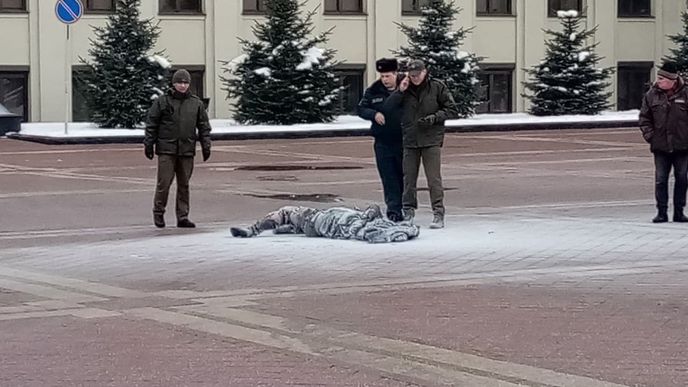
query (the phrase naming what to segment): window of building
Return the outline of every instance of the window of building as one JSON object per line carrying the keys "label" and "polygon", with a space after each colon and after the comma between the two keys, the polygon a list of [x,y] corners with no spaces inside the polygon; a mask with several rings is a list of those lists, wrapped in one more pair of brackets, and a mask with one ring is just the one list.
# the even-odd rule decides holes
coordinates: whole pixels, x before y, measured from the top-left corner
{"label": "window of building", "polygon": [[359,14],[363,13],[363,7],[362,0],[325,0],[325,5],[324,9],[325,13],[334,14]]}
{"label": "window of building", "polygon": [[341,114],[355,114],[357,105],[363,95],[364,87],[365,65],[340,65],[340,66],[335,75],[339,78],[341,87],[342,85],[344,89],[340,91],[338,112]]}
{"label": "window of building", "polygon": [[513,70],[515,67],[511,65],[505,65],[503,66],[487,67],[481,70],[479,76],[480,84],[479,95],[482,102],[476,109],[476,113],[508,113],[512,112],[512,90]]}
{"label": "window of building", "polygon": [[111,13],[115,11],[115,6],[116,0],[88,0],[84,1],[82,0],[85,8],[85,13]]}
{"label": "window of building", "polygon": [[0,0],[0,12],[21,12],[26,11],[26,0]]}
{"label": "window of building", "polygon": [[477,16],[508,15],[512,15],[512,0],[477,0]]}
{"label": "window of building", "polygon": [[421,11],[423,7],[428,6],[431,0],[402,0],[402,15],[421,15]]}
{"label": "window of building", "polygon": [[583,8],[583,0],[548,0],[548,17],[557,17],[557,11],[562,10],[574,10],[582,12]]}
{"label": "window of building", "polygon": [[182,13],[188,14],[191,13],[202,13],[201,4],[201,0],[159,0],[159,13],[167,14]]}
{"label": "window of building", "polygon": [[243,0],[243,14],[264,14],[267,9],[265,4],[265,0]]}
{"label": "window of building", "polygon": [[640,109],[644,93],[648,90],[651,85],[651,73],[653,66],[653,62],[619,62],[617,70],[617,110],[623,110]]}
{"label": "window of building", "polygon": [[651,16],[651,0],[618,0],[618,17],[647,17]]}
{"label": "window of building", "polygon": [[28,121],[28,71],[5,71],[0,68],[0,103],[12,113],[17,114],[23,117],[23,121]]}

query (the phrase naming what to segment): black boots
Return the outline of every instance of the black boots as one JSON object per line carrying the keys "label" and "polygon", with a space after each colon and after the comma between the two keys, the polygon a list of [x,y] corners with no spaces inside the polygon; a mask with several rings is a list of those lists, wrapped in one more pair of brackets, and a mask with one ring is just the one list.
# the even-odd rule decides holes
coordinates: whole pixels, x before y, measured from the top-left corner
{"label": "black boots", "polygon": [[164,228],[165,226],[164,214],[154,214],[154,216],[153,217],[155,226],[159,228]]}
{"label": "black boots", "polygon": [[[673,222],[684,223],[688,223],[688,219],[685,215],[682,207],[674,207],[673,219],[672,217]],[[667,208],[659,208],[656,216],[652,220],[653,223],[663,223],[668,222],[669,218],[668,217]]]}
{"label": "black boots", "polygon": [[666,211],[659,210],[658,213],[652,220],[653,223],[663,223],[668,222],[668,215]]}
{"label": "black boots", "polygon": [[688,217],[685,216],[683,212],[683,208],[681,207],[676,207],[674,210],[673,217],[673,221],[676,222],[684,223],[688,222]]}
{"label": "black boots", "polygon": [[194,223],[187,219],[180,219],[182,220],[178,220],[177,225],[178,228],[195,228],[196,226]]}
{"label": "black boots", "polygon": [[[155,214],[153,215],[154,225],[158,228],[163,228],[166,226],[164,216],[164,214]],[[177,227],[182,228],[195,228],[196,226],[194,223],[187,219],[182,219],[177,221]]]}
{"label": "black boots", "polygon": [[[257,235],[256,231],[254,227],[231,227],[230,230],[232,236],[236,237],[247,238],[252,237]],[[275,231],[279,229],[279,227],[274,230]]]}

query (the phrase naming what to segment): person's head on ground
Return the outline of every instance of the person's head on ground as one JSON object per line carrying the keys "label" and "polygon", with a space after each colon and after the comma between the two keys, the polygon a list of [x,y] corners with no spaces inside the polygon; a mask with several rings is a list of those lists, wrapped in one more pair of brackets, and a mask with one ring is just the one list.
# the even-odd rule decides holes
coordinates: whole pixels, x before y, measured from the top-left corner
{"label": "person's head on ground", "polygon": [[675,62],[664,62],[657,72],[656,84],[659,88],[663,90],[669,90],[673,89],[676,85],[678,81],[679,76],[678,71],[678,67]]}
{"label": "person's head on ground", "polygon": [[380,58],[376,63],[376,69],[380,76],[380,80],[385,87],[390,90],[396,88],[397,75],[398,63],[396,59]]}
{"label": "person's head on ground", "polygon": [[180,93],[185,94],[189,90],[191,79],[190,73],[184,69],[179,69],[173,74],[172,81],[173,86],[176,91]]}
{"label": "person's head on ground", "polygon": [[376,204],[371,204],[363,211],[363,215],[368,221],[373,220],[378,218],[382,218],[382,212],[380,206]]}
{"label": "person's head on ground", "polygon": [[411,61],[408,65],[408,76],[412,84],[417,86],[421,84],[425,80],[427,76],[427,70],[425,65],[423,61],[418,59],[416,59]]}

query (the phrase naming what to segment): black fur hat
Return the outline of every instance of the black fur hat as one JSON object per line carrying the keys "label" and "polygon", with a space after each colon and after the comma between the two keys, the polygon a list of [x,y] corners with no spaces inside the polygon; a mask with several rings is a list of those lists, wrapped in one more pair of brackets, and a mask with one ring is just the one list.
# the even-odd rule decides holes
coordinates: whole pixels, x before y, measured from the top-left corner
{"label": "black fur hat", "polygon": [[397,59],[392,58],[390,59],[386,58],[382,58],[376,61],[376,68],[377,72],[383,73],[388,72],[396,72],[398,68],[398,64]]}
{"label": "black fur hat", "polygon": [[674,80],[678,78],[678,67],[676,63],[672,62],[664,62],[657,72],[657,74],[665,78],[669,79]]}

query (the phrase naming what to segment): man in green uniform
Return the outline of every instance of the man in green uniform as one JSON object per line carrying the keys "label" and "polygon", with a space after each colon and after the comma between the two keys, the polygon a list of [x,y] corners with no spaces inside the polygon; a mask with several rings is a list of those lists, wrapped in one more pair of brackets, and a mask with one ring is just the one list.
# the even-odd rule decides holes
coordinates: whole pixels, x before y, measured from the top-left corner
{"label": "man in green uniform", "polygon": [[204,104],[200,98],[192,94],[189,89],[191,78],[188,71],[181,69],[174,73],[172,80],[173,88],[166,94],[156,99],[149,111],[146,126],[144,142],[145,156],[151,160],[158,154],[157,184],[154,199],[153,215],[155,226],[161,228],[165,227],[164,215],[171,184],[176,177],[177,181],[176,208],[177,227],[192,228],[196,225],[189,220],[189,181],[193,171],[197,140],[201,142],[203,161],[209,160],[211,150],[210,125]]}
{"label": "man in green uniform", "polygon": [[458,114],[454,100],[447,86],[440,81],[429,77],[424,63],[420,60],[412,60],[407,67],[408,75],[401,82],[397,91],[390,96],[390,103],[397,103],[402,107],[403,113],[401,123],[403,134],[403,162],[404,186],[402,202],[405,221],[413,220],[418,205],[417,196],[417,182],[421,161],[423,165],[429,189],[432,209],[434,216],[429,228],[434,229],[444,228],[445,207],[443,202],[444,196],[441,173],[441,148],[443,144],[445,129],[444,124],[446,120],[455,118]]}

